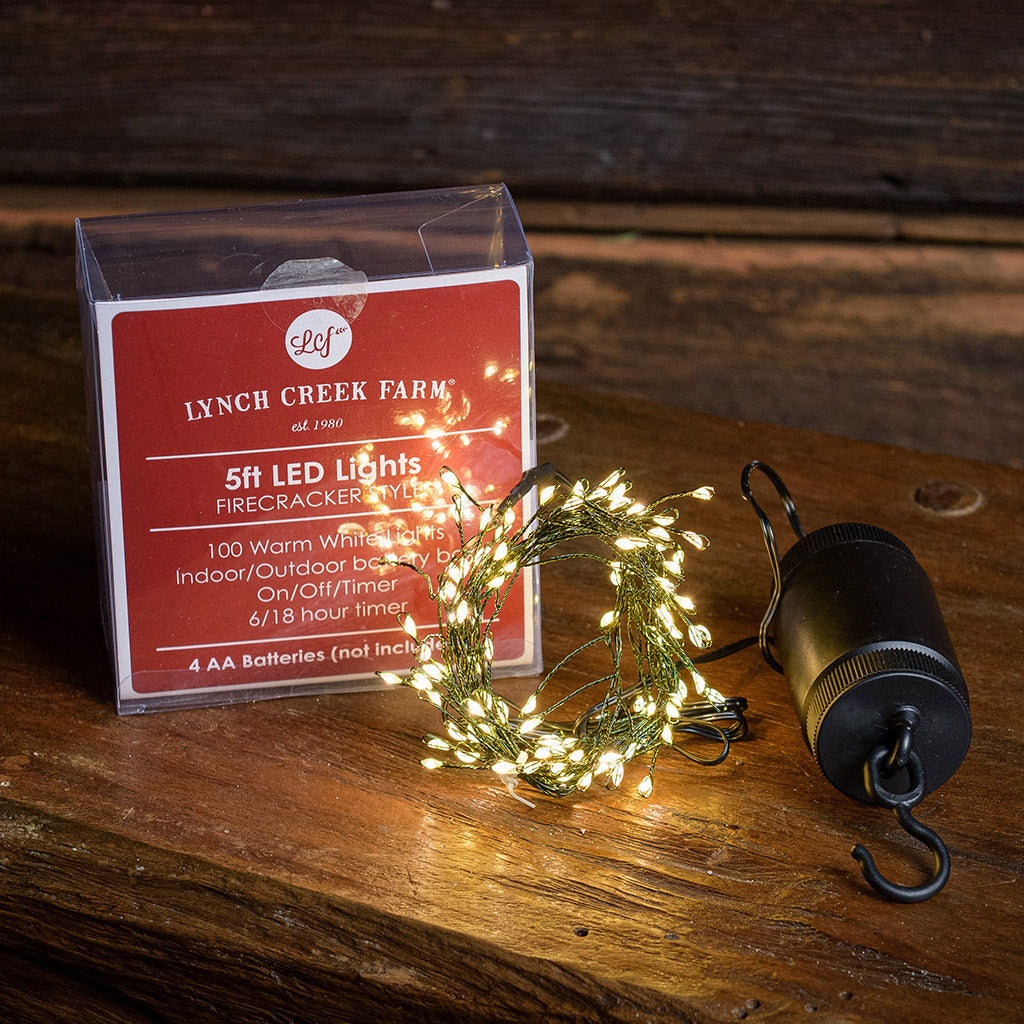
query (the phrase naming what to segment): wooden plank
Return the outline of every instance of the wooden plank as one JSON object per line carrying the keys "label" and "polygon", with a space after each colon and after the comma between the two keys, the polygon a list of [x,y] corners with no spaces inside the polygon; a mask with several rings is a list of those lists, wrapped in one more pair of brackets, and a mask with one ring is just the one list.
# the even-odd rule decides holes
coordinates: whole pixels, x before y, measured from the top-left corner
{"label": "wooden plank", "polygon": [[[555,232],[529,229],[528,238],[536,260],[536,368],[541,380],[570,382],[744,420],[770,422],[959,455],[1020,467],[1024,464],[1024,364],[1019,352],[1024,304],[1024,250],[1015,245],[969,245],[800,238],[675,237],[631,231]],[[71,228],[74,212],[97,214],[138,209],[172,209],[256,200],[252,193],[164,192],[123,199],[93,189],[47,200],[49,189],[6,190],[0,197],[0,306],[5,318],[4,341],[10,345],[45,345],[65,358],[75,358],[78,348]],[[818,223],[806,214],[803,227],[831,230],[836,222],[828,211]],[[631,223],[623,211],[619,221],[611,211],[607,225]]]}
{"label": "wooden plank", "polygon": [[[903,236],[904,218],[897,214],[832,208],[785,209],[760,206],[625,202],[598,202],[530,199],[517,200],[517,210],[527,231],[582,232],[601,235],[635,232],[644,234],[743,237],[805,237],[892,240]],[[75,217],[109,216],[130,213],[226,207],[309,198],[308,191],[276,192],[202,188],[134,188],[128,191],[112,188],[69,186],[57,189],[49,185],[0,184],[0,229],[9,230],[41,224],[66,226]],[[939,225],[949,221],[951,226],[935,228],[947,240],[1023,241],[1024,232],[1018,219],[1012,217],[950,215],[933,217]],[[919,234],[923,234],[930,219],[920,216],[913,220]]]}
{"label": "wooden plank", "polygon": [[[703,204],[660,202],[606,202],[533,199],[528,195],[515,203],[524,227],[529,233],[581,233],[598,237],[629,234],[705,238],[751,238],[898,242],[938,242],[946,244],[1024,246],[1024,220],[1015,215],[873,211],[826,207],[790,208],[743,204]],[[0,233],[41,226],[68,226],[74,218],[240,206],[303,199],[327,194],[296,189],[289,192],[230,189],[153,187],[128,190],[98,187],[0,184]]]}
{"label": "wooden plank", "polygon": [[[901,1024],[947,1017],[1004,1024],[1024,1000],[1018,809],[1012,795],[1024,785],[1024,711],[1013,697],[1015,640],[1024,636],[1024,569],[1005,552],[1020,543],[1024,473],[774,427],[743,425],[632,400],[544,384],[538,399],[543,422],[568,428],[540,451],[569,473],[595,479],[620,462],[630,470],[638,498],[705,482],[718,488],[717,500],[683,509],[687,524],[711,536],[711,548],[691,559],[688,576],[699,610],[720,643],[751,632],[763,609],[769,576],[754,518],[738,494],[739,466],[752,455],[768,459],[787,477],[809,528],[840,519],[865,520],[896,532],[913,548],[931,576],[972,691],[977,733],[962,770],[918,810],[953,850],[953,878],[940,897],[912,908],[883,904],[866,889],[847,853],[853,840],[866,842],[890,873],[913,878],[923,854],[884,812],[850,802],[821,780],[804,748],[784,685],[749,652],[707,670],[715,685],[751,699],[752,736],[716,769],[664,757],[650,802],[631,795],[633,771],[622,789],[524,806],[485,774],[423,772],[417,762],[435,714],[409,692],[328,696],[117,719],[98,621],[77,365],[40,346],[1,349],[8,398],[3,406],[0,637],[0,1011],[23,1024],[115,1019],[133,1021],[444,1021],[805,1021],[812,1010],[833,1021]],[[582,586],[578,568],[564,563],[543,580],[547,660],[591,635],[608,599],[604,586]],[[984,493],[984,508],[960,518],[926,514],[911,498],[921,483],[962,480]],[[590,651],[580,671],[600,672],[600,654]]]}
{"label": "wooden plank", "polygon": [[784,241],[673,240],[644,238],[592,239],[557,235],[530,235],[537,266],[537,373],[542,379],[572,382],[744,420],[773,422],[928,450],[945,451],[1020,467],[1024,464],[1024,365],[1018,342],[1024,328],[1024,253],[1020,249]]}
{"label": "wooden plank", "polygon": [[636,0],[610,5],[597,2],[430,4],[377,3],[354,10],[289,1],[184,5],[156,0],[126,8],[115,0],[8,4],[0,18],[0,121],[5,125],[0,178],[61,183],[213,183],[353,190],[506,180],[517,194],[863,206],[876,208],[1020,206],[1022,177],[1020,49],[1024,40],[1024,13],[1007,0],[942,9],[920,1],[889,6],[862,0],[827,8],[813,2],[722,4]]}

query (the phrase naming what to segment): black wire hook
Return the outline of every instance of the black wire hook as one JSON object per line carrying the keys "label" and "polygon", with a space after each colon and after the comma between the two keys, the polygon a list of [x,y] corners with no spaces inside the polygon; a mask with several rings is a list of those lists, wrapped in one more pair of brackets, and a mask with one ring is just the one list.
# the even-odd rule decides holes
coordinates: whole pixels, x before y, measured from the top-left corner
{"label": "black wire hook", "polygon": [[798,539],[807,536],[798,516],[795,504],[788,489],[779,474],[767,464],[754,459],[744,467],[741,476],[741,489],[744,497],[752,507],[760,522],[773,577],[769,600],[759,628],[758,639],[763,658],[769,666],[780,674],[784,672],[783,667],[771,650],[768,632],[781,596],[781,580],[779,556],[773,528],[770,519],[754,497],[750,481],[751,472],[758,470],[768,477],[782,501],[790,526]]}
{"label": "black wire hook", "polygon": [[[898,822],[903,830],[926,845],[933,855],[933,868],[931,876],[926,882],[916,886],[906,886],[891,882],[880,873],[870,852],[859,843],[852,850],[852,857],[859,862],[864,879],[881,895],[894,902],[915,903],[929,899],[941,890],[948,880],[950,869],[950,859],[947,847],[937,833],[913,817],[911,810],[921,800],[924,790],[923,768],[919,757],[912,749],[906,749],[906,767],[909,774],[910,788],[906,793],[897,794],[890,791],[881,784],[882,762],[891,762],[896,746],[892,750],[883,743],[874,749],[865,763],[865,787],[874,801],[893,810]],[[910,734],[909,726],[897,740],[897,747],[908,747],[903,737]]]}

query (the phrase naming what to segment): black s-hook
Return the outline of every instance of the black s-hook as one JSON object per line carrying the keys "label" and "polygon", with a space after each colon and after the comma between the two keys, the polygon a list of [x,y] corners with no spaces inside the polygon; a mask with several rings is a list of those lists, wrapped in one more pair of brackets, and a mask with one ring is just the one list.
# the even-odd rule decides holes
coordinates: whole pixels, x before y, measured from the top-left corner
{"label": "black s-hook", "polygon": [[[916,709],[906,708],[898,712],[893,723],[897,735],[891,747],[881,743],[874,749],[864,764],[865,786],[872,801],[892,810],[903,830],[926,845],[933,855],[932,877],[917,886],[907,886],[891,882],[880,873],[871,854],[861,843],[853,847],[852,856],[860,865],[865,879],[880,895],[894,902],[913,903],[924,901],[940,891],[948,879],[950,871],[950,857],[944,842],[934,831],[914,818],[911,811],[921,800],[925,791],[922,761],[912,749],[913,730],[919,719]],[[888,777],[905,768],[908,772],[910,789],[902,793],[891,792],[882,782],[883,775]]]}

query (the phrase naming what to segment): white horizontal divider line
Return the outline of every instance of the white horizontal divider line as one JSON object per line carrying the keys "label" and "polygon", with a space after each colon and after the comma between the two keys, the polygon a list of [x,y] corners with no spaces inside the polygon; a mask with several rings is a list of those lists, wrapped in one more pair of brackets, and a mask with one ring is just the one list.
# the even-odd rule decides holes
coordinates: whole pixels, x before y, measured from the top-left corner
{"label": "white horizontal divider line", "polygon": [[419,513],[448,507],[447,503],[439,503],[415,509],[411,508],[380,510],[376,511],[341,513],[332,515],[238,522],[188,525],[184,526],[151,527],[148,532],[153,533],[191,531],[197,530],[274,525],[309,522],[352,519],[362,517],[381,517],[409,513]]}
{"label": "white horizontal divider line", "polygon": [[495,433],[495,427],[481,427],[441,432],[376,438],[368,438],[353,440],[341,440],[323,443],[280,447],[230,451],[184,453],[146,456],[146,461],[159,461],[193,459],[249,455],[343,447],[371,444],[419,440],[433,440],[437,438],[467,434]]}

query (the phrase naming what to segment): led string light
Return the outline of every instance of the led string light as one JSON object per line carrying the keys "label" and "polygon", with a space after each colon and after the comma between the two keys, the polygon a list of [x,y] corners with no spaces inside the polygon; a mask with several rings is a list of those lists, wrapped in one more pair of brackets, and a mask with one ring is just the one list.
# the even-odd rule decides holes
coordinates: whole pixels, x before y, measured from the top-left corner
{"label": "led string light", "polygon": [[[549,795],[560,796],[586,789],[597,778],[613,789],[622,782],[626,763],[649,754],[649,769],[636,788],[643,798],[652,795],[654,768],[662,748],[672,747],[701,764],[717,764],[728,754],[729,742],[745,733],[742,698],[726,699],[706,683],[685,645],[705,650],[712,643],[708,629],[691,618],[695,605],[677,590],[683,577],[684,543],[699,550],[708,544],[704,536],[678,526],[675,500],[712,498],[711,487],[669,495],[646,506],[629,498],[631,484],[620,469],[593,487],[583,480],[572,483],[548,465],[529,472],[501,504],[480,504],[447,466],[440,476],[449,487],[462,549],[434,580],[417,567],[393,557],[388,562],[405,565],[424,578],[438,613],[438,631],[425,636],[409,614],[398,618],[403,631],[418,643],[415,666],[406,677],[388,671],[377,673],[388,684],[409,686],[440,710],[446,734],[424,737],[433,755],[421,761],[429,770],[444,767],[490,769],[511,787],[520,780]],[[615,592],[614,606],[600,619],[600,633],[559,661],[520,708],[492,690],[493,624],[523,569],[571,558],[590,558],[605,565]],[[610,670],[539,711],[541,694],[571,658],[595,645],[604,645],[610,658]],[[604,685],[605,696],[573,721],[557,721],[551,716],[588,690]],[[677,743],[677,734],[686,732],[718,740],[723,748],[716,757],[704,758]],[[538,510],[517,528],[515,506],[541,478],[555,479],[540,490]],[[547,553],[558,546],[586,539],[596,540],[602,552]],[[462,526],[467,501],[479,518],[477,532],[467,537]],[[700,699],[689,699],[691,685]]]}
{"label": "led string light", "polygon": [[[458,767],[492,770],[513,790],[520,779],[554,797],[585,789],[599,777],[612,789],[622,783],[626,764],[639,755],[651,759],[636,792],[649,797],[661,748],[670,746],[701,764],[717,764],[746,729],[743,698],[726,699],[706,684],[697,667],[759,643],[765,660],[787,676],[808,745],[827,778],[846,795],[892,809],[901,827],[932,853],[932,874],[918,886],[893,883],[879,871],[870,852],[859,843],[852,851],[870,885],[886,899],[907,903],[926,901],[942,889],[949,876],[951,857],[941,837],[911,814],[920,799],[955,773],[970,745],[971,721],[966,687],[929,580],[905,545],[886,531],[862,523],[840,523],[806,534],[781,477],[758,460],[744,468],[740,487],[760,519],[774,579],[771,597],[758,634],[690,658],[684,645],[707,649],[712,641],[706,628],[692,620],[693,603],[680,593],[685,543],[703,549],[707,539],[677,525],[676,499],[712,497],[710,487],[666,496],[645,507],[628,496],[631,486],[619,470],[593,488],[584,480],[571,483],[547,465],[529,472],[500,505],[480,504],[447,467],[441,477],[449,487],[462,549],[433,583],[419,568],[438,610],[438,632],[422,638],[411,616],[399,617],[403,630],[417,641],[417,664],[406,678],[390,672],[377,673],[388,683],[410,685],[440,710],[448,735],[424,738],[435,755],[422,760],[426,768]],[[491,689],[492,626],[523,569],[569,558],[591,558],[603,564],[615,589],[614,606],[600,619],[600,633],[558,662],[519,710]],[[611,669],[539,712],[539,698],[552,679],[576,654],[603,643]],[[755,468],[765,473],[776,488],[798,540],[780,560],[770,522],[754,497],[748,479]],[[554,720],[559,708],[604,683],[605,696],[571,722]],[[676,741],[683,731],[722,741],[720,755],[702,759]],[[538,510],[519,527],[514,505],[547,476],[556,479],[540,492]],[[560,545],[586,539],[596,541],[602,552],[547,553]],[[479,517],[479,532],[466,538],[463,511]],[[690,682],[701,699],[688,700]]]}

